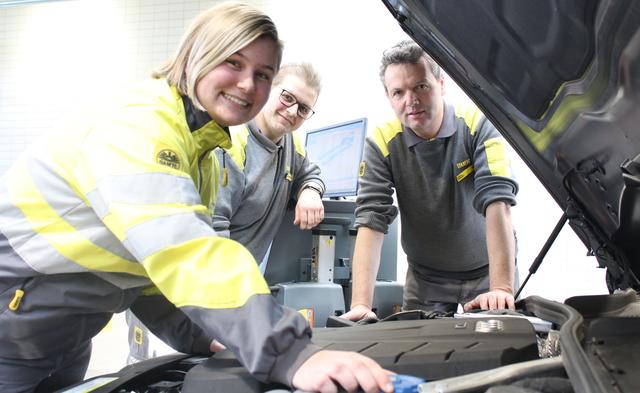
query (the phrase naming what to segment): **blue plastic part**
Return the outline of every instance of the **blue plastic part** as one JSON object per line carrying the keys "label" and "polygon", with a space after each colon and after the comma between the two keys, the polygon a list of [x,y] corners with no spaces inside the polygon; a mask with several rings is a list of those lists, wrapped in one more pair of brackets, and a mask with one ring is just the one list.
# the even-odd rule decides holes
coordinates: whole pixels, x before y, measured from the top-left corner
{"label": "blue plastic part", "polygon": [[394,393],[418,393],[418,386],[426,381],[425,379],[408,375],[397,374],[397,375],[392,376],[392,380],[394,387]]}

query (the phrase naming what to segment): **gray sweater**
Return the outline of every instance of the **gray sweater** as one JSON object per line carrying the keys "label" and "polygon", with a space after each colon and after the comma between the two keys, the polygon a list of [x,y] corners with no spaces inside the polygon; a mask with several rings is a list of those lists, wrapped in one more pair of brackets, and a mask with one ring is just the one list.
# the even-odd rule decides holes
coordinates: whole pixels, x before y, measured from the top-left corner
{"label": "gray sweater", "polygon": [[288,204],[308,183],[313,182],[320,189],[324,191],[325,187],[320,177],[320,170],[318,166],[307,159],[304,149],[294,134],[287,134],[276,144],[261,133],[253,121],[244,126],[231,129],[232,148],[227,150],[217,149],[215,152],[221,175],[213,219],[213,227],[219,235],[228,237],[241,243],[250,251],[258,262],[262,260],[276,234]]}
{"label": "gray sweater", "polygon": [[364,226],[384,233],[397,214],[392,195],[395,189],[402,221],[401,243],[410,265],[420,270],[457,273],[475,270],[488,264],[484,212],[488,205],[495,201],[505,201],[514,206],[518,185],[512,177],[504,140],[490,122],[474,107],[455,108],[445,102],[444,120],[437,137],[430,140],[421,139],[411,129],[403,128],[397,119],[374,129],[367,138],[361,172],[356,212],[356,226]]}

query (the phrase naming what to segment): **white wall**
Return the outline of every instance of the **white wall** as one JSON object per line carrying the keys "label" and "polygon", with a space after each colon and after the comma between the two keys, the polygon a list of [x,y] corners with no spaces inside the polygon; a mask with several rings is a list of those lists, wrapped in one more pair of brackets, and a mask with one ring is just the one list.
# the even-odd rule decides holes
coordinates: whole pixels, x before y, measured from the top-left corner
{"label": "white wall", "polygon": [[[132,81],[144,78],[173,51],[186,24],[200,11],[212,5],[215,1],[181,0],[69,0],[7,7],[0,2],[0,174],[4,171],[29,142],[46,131],[69,113],[102,96],[111,94]],[[324,87],[316,108],[317,114],[306,123],[302,131],[365,116],[372,125],[392,116],[377,75],[379,60],[382,50],[406,37],[381,2],[365,0],[263,0],[252,2],[270,14],[277,24],[286,46],[284,61],[311,61],[320,71],[324,80]],[[602,270],[596,268],[595,258],[585,256],[587,250],[567,228],[561,234],[538,273],[531,280],[523,294],[537,294],[560,301],[574,294],[606,293]],[[522,162],[514,157],[514,166],[521,188],[513,213],[519,239],[519,261],[522,278],[562,213]],[[461,91],[448,81],[447,98],[461,98]],[[402,253],[398,264],[400,273],[407,268]]]}

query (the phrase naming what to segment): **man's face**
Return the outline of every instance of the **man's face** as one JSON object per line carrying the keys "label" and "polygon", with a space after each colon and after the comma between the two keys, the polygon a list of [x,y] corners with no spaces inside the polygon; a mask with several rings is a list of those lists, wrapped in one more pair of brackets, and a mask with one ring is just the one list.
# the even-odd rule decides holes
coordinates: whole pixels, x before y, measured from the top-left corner
{"label": "man's face", "polygon": [[[274,141],[278,141],[282,136],[296,130],[304,123],[305,119],[299,116],[297,112],[300,104],[305,105],[311,109],[315,103],[318,95],[316,91],[308,86],[304,80],[294,75],[286,75],[278,85],[274,85],[272,89],[267,103],[259,114],[257,119],[262,132],[269,138]],[[296,99],[297,103],[289,107],[283,104],[280,97],[284,89],[286,93]]]}
{"label": "man's face", "polygon": [[396,115],[404,126],[411,128],[416,134],[425,139],[429,139],[437,136],[443,117],[443,108],[444,82],[443,78],[438,79],[434,77],[426,60],[422,57],[417,64],[396,64],[390,65],[385,69],[384,79],[387,97]]}

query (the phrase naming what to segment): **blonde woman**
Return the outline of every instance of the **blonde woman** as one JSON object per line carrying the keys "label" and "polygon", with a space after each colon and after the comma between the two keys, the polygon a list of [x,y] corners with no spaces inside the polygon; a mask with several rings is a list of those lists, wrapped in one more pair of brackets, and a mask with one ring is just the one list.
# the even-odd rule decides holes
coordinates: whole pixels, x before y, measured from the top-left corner
{"label": "blonde woman", "polygon": [[215,236],[210,219],[215,166],[207,158],[214,147],[231,147],[227,126],[244,123],[256,115],[267,100],[273,78],[279,68],[282,49],[275,26],[267,16],[253,8],[236,2],[220,4],[202,13],[188,29],[174,57],[147,82],[130,92],[116,110],[81,129],[64,129],[25,153],[10,169],[0,183],[0,392],[52,391],[82,380],[88,364],[92,339],[115,313],[130,308],[157,334],[183,352],[209,354],[214,337],[232,351],[256,378],[292,385],[303,390],[335,391],[337,383],[352,391],[359,385],[370,393],[388,385],[388,373],[371,360],[357,354],[322,351],[310,342],[310,329],[298,314],[275,304],[251,254],[236,242]]}

